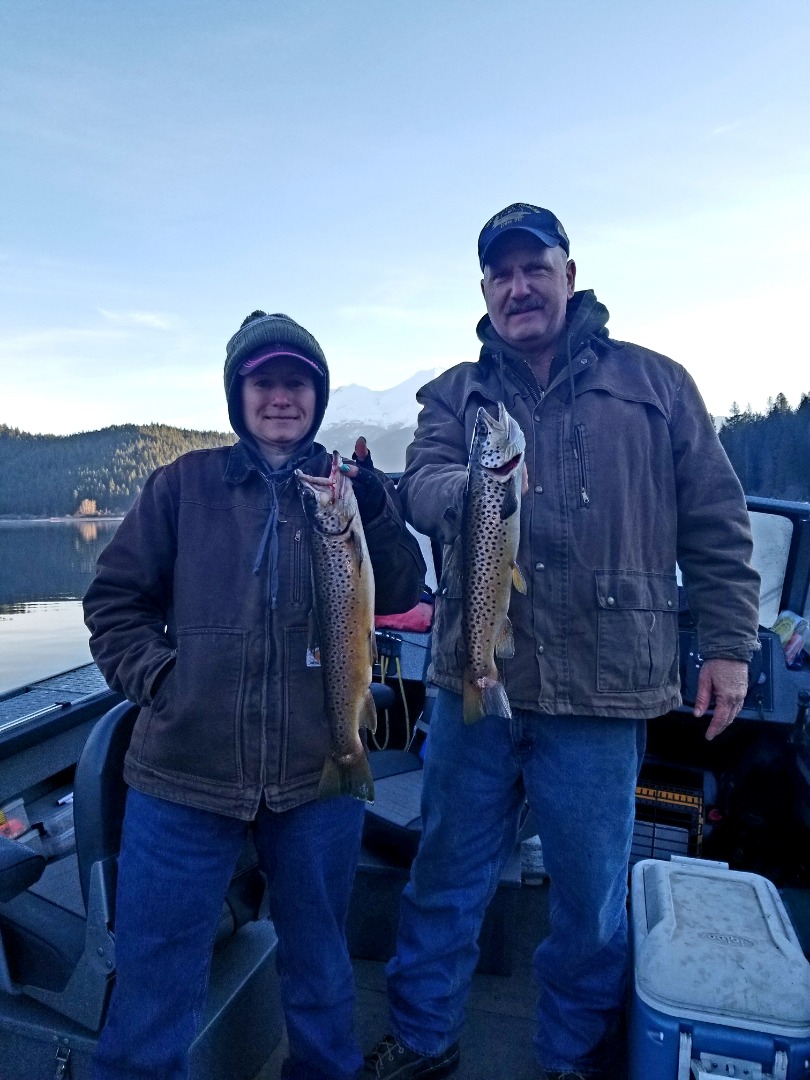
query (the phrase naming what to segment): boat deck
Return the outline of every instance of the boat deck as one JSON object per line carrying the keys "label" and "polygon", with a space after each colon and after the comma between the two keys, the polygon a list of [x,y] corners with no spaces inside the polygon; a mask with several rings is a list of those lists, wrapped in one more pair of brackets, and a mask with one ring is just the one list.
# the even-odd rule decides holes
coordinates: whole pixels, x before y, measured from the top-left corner
{"label": "boat deck", "polygon": [[[513,936],[512,972],[509,976],[476,974],[467,1008],[467,1020],[461,1039],[461,1066],[454,1076],[461,1080],[491,1080],[499,1074],[514,1080],[538,1080],[538,1069],[532,1046],[535,988],[531,972],[531,952],[547,931],[547,910],[548,888],[547,884],[540,886],[522,886],[517,893],[515,932]],[[355,1025],[361,1047],[368,1050],[388,1030],[384,963],[375,961],[354,960],[357,994]],[[286,1048],[283,1041],[255,1080],[278,1080]],[[623,1037],[615,1046],[615,1060],[608,1080],[627,1080],[625,1043]]]}

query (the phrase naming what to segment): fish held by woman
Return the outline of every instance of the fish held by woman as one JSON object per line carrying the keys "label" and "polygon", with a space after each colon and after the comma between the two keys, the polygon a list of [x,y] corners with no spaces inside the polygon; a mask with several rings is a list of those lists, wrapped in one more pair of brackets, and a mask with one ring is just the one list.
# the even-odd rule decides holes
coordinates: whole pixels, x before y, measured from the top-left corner
{"label": "fish held by woman", "polygon": [[462,621],[467,660],[463,683],[463,715],[465,723],[470,724],[488,715],[511,718],[511,709],[495,660],[514,656],[514,638],[508,612],[513,585],[520,593],[526,593],[526,585],[516,561],[520,536],[520,509],[526,437],[500,401],[497,418],[492,417],[483,406],[478,410],[469,458],[462,524],[463,578],[462,593]]}
{"label": "fish held by woman", "polygon": [[370,686],[376,653],[374,629],[374,577],[351,479],[339,471],[341,457],[335,450],[329,477],[308,476],[296,469],[296,477],[303,504],[312,532],[312,570],[319,653],[324,685],[324,703],[330,731],[330,752],[325,762],[318,790],[320,799],[347,794],[366,801],[374,801],[374,786],[359,728],[376,729],[376,712]]}

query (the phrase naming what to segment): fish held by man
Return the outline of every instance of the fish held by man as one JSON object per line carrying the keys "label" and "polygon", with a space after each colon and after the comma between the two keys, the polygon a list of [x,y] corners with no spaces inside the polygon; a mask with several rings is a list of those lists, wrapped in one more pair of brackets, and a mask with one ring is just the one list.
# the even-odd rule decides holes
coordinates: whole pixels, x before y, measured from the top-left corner
{"label": "fish held by man", "polygon": [[317,794],[323,799],[347,794],[365,801],[374,801],[373,781],[359,729],[376,730],[376,712],[370,686],[376,653],[374,629],[374,578],[357,503],[350,479],[340,471],[341,457],[335,450],[329,477],[308,476],[296,469],[296,478],[307,517],[312,529],[312,574],[320,661],[324,685],[324,700],[330,735],[330,752],[325,762]]}
{"label": "fish held by man", "polygon": [[526,585],[516,561],[520,536],[520,509],[526,439],[518,424],[499,401],[497,418],[492,417],[483,406],[478,410],[469,458],[462,527],[463,574],[462,595],[462,622],[467,661],[463,682],[463,719],[468,725],[488,715],[511,718],[511,709],[495,660],[514,656],[514,638],[508,612],[513,585],[520,593],[526,593]]}

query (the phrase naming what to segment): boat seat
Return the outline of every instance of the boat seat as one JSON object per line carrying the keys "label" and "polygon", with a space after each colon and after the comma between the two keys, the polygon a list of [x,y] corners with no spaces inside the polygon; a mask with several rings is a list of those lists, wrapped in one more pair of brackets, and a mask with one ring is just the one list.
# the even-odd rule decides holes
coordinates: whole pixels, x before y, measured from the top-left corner
{"label": "boat seat", "polygon": [[[74,783],[74,817],[76,852],[51,863],[25,846],[0,836],[0,1058],[18,1061],[21,1078],[39,1074],[34,1065],[45,1048],[63,1038],[73,1046],[73,1076],[82,1076],[104,1018],[115,975],[114,905],[118,855],[127,787],[123,779],[123,763],[139,708],[125,701],[102,716],[89,734],[76,768]],[[197,1080],[247,1080],[256,1073],[281,1039],[282,1023],[275,962],[277,938],[264,906],[265,883],[251,838],[247,841],[224,902],[218,927],[206,1014],[191,1056],[191,1076]]]}
{"label": "boat seat", "polygon": [[46,866],[46,861],[43,856],[21,844],[0,835],[0,902],[10,900],[39,880]]}
{"label": "boat seat", "polygon": [[[422,832],[421,807],[422,776],[424,759],[429,743],[428,739],[431,719],[437,696],[437,687],[428,685],[424,705],[407,748],[376,751],[370,755],[370,766],[375,788],[375,801],[366,806],[363,835],[364,844],[375,855],[401,867],[410,867],[418,847]],[[533,815],[526,804],[521,812],[519,842],[537,833]]]}

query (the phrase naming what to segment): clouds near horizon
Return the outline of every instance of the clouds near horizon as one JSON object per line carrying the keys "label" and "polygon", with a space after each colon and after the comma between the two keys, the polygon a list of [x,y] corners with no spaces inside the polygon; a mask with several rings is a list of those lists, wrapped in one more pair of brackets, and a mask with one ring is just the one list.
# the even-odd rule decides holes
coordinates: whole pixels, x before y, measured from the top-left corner
{"label": "clouds near horizon", "polygon": [[475,324],[483,311],[474,243],[483,221],[511,201],[530,200],[554,208],[570,235],[581,287],[593,287],[610,309],[612,333],[669,353],[693,372],[712,412],[726,412],[734,400],[760,408],[780,390],[795,404],[810,385],[804,348],[796,344],[795,313],[810,286],[808,45],[810,8],[792,0],[723,0],[666,5],[518,0],[376,5],[363,1],[180,0],[176,3],[29,0],[0,8],[0,192],[5,210],[0,240],[0,422],[26,430],[62,433],[115,423],[156,421],[211,430],[228,424],[220,379],[226,341],[253,308],[287,312],[315,332],[329,358],[333,385],[395,386],[420,370],[476,358]]}

